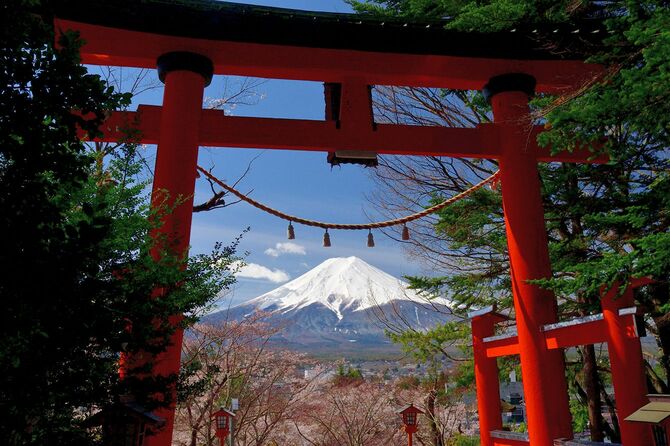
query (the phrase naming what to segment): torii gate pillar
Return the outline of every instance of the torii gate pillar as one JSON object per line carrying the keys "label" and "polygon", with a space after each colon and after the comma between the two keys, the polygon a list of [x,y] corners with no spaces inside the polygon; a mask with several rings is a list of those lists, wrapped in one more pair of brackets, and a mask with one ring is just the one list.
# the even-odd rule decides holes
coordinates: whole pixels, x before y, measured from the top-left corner
{"label": "torii gate pillar", "polygon": [[[164,214],[161,226],[154,235],[157,241],[151,255],[157,258],[164,249],[176,256],[186,256],[189,247],[198,151],[201,114],[204,89],[211,81],[213,73],[213,63],[204,56],[187,52],[173,52],[162,55],[157,61],[159,77],[165,85],[158,146],[152,194],[152,209],[159,209],[165,206],[171,211]],[[165,352],[155,358],[154,375],[165,376],[179,373],[183,331],[178,328],[172,337],[170,345]],[[146,439],[147,446],[163,446],[171,444],[174,420],[174,402],[175,390],[173,389],[173,402],[171,407],[158,411],[158,415],[166,420],[164,428]],[[182,315],[174,315],[172,322],[176,324]],[[158,291],[156,298],[161,298]]]}
{"label": "torii gate pillar", "polygon": [[501,151],[500,164],[502,195],[511,272],[511,280],[514,299],[524,391],[527,413],[530,444],[534,446],[551,446],[555,438],[572,438],[572,431],[563,350],[548,350],[541,329],[543,325],[557,321],[557,305],[554,294],[526,281],[534,279],[550,278],[551,271],[537,162],[537,156],[532,149],[531,120],[528,103],[529,97],[534,93],[535,79],[530,75],[513,73],[492,78],[485,88],[485,93],[491,102],[495,123],[501,126],[500,141]]}
{"label": "torii gate pillar", "polygon": [[475,378],[477,390],[477,402],[479,418],[480,442],[481,446],[493,446],[493,441],[491,437],[491,431],[502,429],[503,425],[501,415],[502,411],[500,395],[499,370],[496,357],[491,358],[487,356],[486,347],[484,343],[484,338],[495,335],[495,324],[508,319],[495,312],[493,306],[483,310],[471,314],[472,340]]}
{"label": "torii gate pillar", "polygon": [[638,409],[648,403],[647,392],[646,374],[641,345],[634,317],[631,323],[620,317],[619,310],[626,308],[635,308],[633,292],[633,287],[628,284],[622,295],[618,295],[620,286],[616,285],[602,295],[601,304],[604,318],[607,328],[607,346],[609,355],[616,405],[616,410],[619,422],[621,435],[621,441],[623,445],[649,446],[654,444],[649,427],[643,423],[627,421],[624,419]]}

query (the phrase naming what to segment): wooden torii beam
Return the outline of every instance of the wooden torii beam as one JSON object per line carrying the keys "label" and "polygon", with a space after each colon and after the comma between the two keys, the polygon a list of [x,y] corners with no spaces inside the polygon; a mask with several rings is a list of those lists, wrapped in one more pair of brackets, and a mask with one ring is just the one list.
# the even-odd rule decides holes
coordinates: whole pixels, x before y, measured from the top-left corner
{"label": "wooden torii beam", "polygon": [[[548,53],[541,56],[535,54],[525,55],[521,52],[510,57],[490,52],[481,56],[438,54],[410,54],[398,51],[364,51],[334,48],[319,48],[307,44],[289,45],[263,44],[226,40],[225,29],[221,31],[224,37],[218,40],[154,33],[65,19],[57,18],[55,24],[57,30],[78,30],[87,45],[81,50],[82,64],[107,65],[154,69],[160,55],[176,51],[185,51],[203,55],[212,61],[214,74],[339,83],[362,80],[368,85],[387,85],[443,88],[467,90],[479,90],[493,77],[500,74],[520,72],[528,74],[536,78],[536,91],[555,94],[569,93],[589,82],[593,77],[602,73],[602,67],[595,64],[586,64],[580,59],[569,59],[552,56]],[[469,41],[474,41],[477,33],[453,33],[435,38],[456,38],[468,53],[475,47]],[[495,34],[484,42],[474,42],[480,46],[493,46],[494,39],[510,40]],[[514,40],[510,44],[520,44]],[[417,47],[424,43],[416,42]],[[102,17],[99,21],[105,23]]]}
{"label": "wooden torii beam", "polygon": [[[481,124],[476,127],[468,128],[367,123],[356,129],[341,126],[337,121],[326,121],[226,116],[222,110],[205,110],[201,114],[198,139],[199,146],[237,148],[266,148],[270,149],[326,152],[338,150],[371,151],[380,154],[495,159],[500,157],[500,127],[493,123]],[[145,144],[157,144],[159,140],[162,106],[140,105],[136,111],[114,111],[100,128],[102,135],[95,141],[114,142],[130,138],[134,142]],[[536,136],[545,129],[541,126],[533,126],[525,150],[534,154],[539,162],[582,162],[601,163],[607,161],[607,157],[584,148],[552,154],[550,147],[538,147]],[[342,120],[349,121],[349,116],[345,114]],[[359,110],[350,110],[355,116]],[[361,104],[362,109],[370,105]]]}

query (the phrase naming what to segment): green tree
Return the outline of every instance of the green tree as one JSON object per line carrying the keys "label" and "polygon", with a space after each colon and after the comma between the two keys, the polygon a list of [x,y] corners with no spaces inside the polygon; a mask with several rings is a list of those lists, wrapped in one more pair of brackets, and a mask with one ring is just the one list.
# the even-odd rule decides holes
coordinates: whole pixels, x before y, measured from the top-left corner
{"label": "green tree", "polygon": [[[23,0],[3,3],[0,60],[0,229],[2,240],[0,254],[0,293],[4,306],[0,327],[0,419],[0,435],[8,445],[93,444],[98,440],[80,424],[86,416],[130,393],[148,408],[168,402],[153,398],[158,394],[168,394],[178,377],[118,380],[118,352],[164,351],[174,327],[167,323],[169,315],[186,313],[181,325],[188,326],[219,291],[233,282],[227,268],[233,257],[235,245],[217,248],[212,255],[186,259],[165,255],[159,263],[149,257],[151,221],[147,198],[143,194],[147,186],[134,180],[139,168],[135,144],[121,145],[101,170],[89,148],[79,140],[79,130],[93,137],[107,110],[122,108],[129,103],[130,95],[117,93],[79,63],[77,35],[70,34],[60,37],[58,49],[54,47],[55,36],[48,1]],[[151,292],[157,285],[166,290],[164,298],[151,300]]]}

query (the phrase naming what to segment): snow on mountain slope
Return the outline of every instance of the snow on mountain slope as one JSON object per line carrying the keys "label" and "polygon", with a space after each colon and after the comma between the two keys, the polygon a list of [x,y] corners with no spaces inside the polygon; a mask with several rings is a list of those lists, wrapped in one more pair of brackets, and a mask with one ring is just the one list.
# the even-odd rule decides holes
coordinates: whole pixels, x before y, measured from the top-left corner
{"label": "snow on mountain slope", "polygon": [[268,313],[268,322],[282,326],[281,332],[273,338],[273,342],[295,350],[316,352],[320,354],[355,355],[375,353],[398,353],[398,347],[390,342],[383,331],[390,326],[403,327],[411,326],[415,330],[426,330],[453,318],[449,313],[448,301],[439,299],[427,304],[425,300],[407,288],[407,284],[356,257],[330,258],[301,276],[267,293],[229,309],[208,315],[204,320],[210,324],[225,320],[241,320],[259,309]]}
{"label": "snow on mountain slope", "polygon": [[251,306],[261,310],[268,310],[284,313],[307,307],[316,303],[323,305],[334,313],[341,320],[344,312],[361,311],[374,306],[382,306],[394,301],[422,301],[413,290],[407,289],[407,284],[354,256],[345,258],[331,258],[299,277],[271,291],[243,304],[245,306]]}

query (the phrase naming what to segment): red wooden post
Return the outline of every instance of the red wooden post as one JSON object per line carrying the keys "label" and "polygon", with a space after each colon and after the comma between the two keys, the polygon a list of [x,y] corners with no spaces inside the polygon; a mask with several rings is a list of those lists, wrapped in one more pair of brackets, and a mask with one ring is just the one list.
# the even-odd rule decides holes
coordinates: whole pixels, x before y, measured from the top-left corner
{"label": "red wooden post", "polygon": [[624,420],[641,407],[648,403],[646,378],[641,346],[634,319],[631,315],[622,317],[619,313],[619,309],[634,307],[633,287],[629,285],[621,296],[617,296],[619,290],[619,286],[614,286],[603,295],[601,301],[604,319],[607,327],[608,347],[616,405],[616,409],[620,426],[622,445],[627,446],[650,446],[654,444],[648,425]]}
{"label": "red wooden post", "polygon": [[545,324],[557,322],[557,306],[554,294],[526,282],[530,279],[550,278],[551,272],[536,155],[529,144],[531,125],[528,104],[529,97],[533,92],[535,82],[532,77],[522,74],[509,74],[492,78],[486,89],[492,104],[495,122],[501,126],[500,141],[501,150],[500,167],[504,209],[519,345],[530,442],[535,446],[551,446],[556,438],[572,438],[572,432],[563,351],[547,349],[541,327]]}
{"label": "red wooden post", "polygon": [[[160,79],[165,83],[163,106],[152,196],[152,207],[156,209],[166,205],[171,211],[163,216],[162,225],[155,235],[159,243],[151,253],[156,259],[163,248],[171,253],[178,256],[185,256],[188,252],[192,217],[193,195],[195,186],[198,149],[199,128],[204,88],[211,80],[213,67],[210,60],[195,53],[176,52],[165,54],[158,59],[158,70]],[[163,376],[179,373],[181,348],[183,334],[182,330],[176,330],[167,351],[155,358],[154,375]],[[147,446],[171,446],[174,418],[174,406],[157,412],[166,420],[165,427],[155,435],[147,438]],[[182,315],[174,315],[173,322],[177,322]],[[160,299],[160,291],[156,297]]]}
{"label": "red wooden post", "polygon": [[479,418],[480,438],[480,446],[493,446],[493,441],[490,435],[490,431],[502,429],[501,407],[499,381],[499,371],[496,357],[491,358],[487,357],[486,347],[484,343],[484,338],[494,335],[496,323],[506,319],[502,316],[494,312],[492,307],[489,312],[476,312],[471,314],[471,321],[473,345],[473,354],[477,395],[477,402]]}

